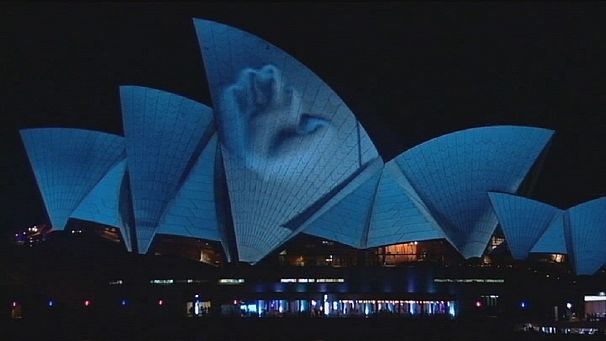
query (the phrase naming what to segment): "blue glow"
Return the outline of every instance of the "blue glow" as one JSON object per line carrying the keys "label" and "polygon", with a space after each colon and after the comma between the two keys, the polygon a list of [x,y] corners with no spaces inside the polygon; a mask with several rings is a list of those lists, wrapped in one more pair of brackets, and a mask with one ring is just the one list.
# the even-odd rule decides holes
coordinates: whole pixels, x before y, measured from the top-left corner
{"label": "blue glow", "polygon": [[568,252],[567,240],[566,242],[564,219],[567,215],[567,211],[561,211],[560,213],[556,214],[544,232],[531,250],[531,252],[538,253],[548,253],[567,254]]}
{"label": "blue glow", "polygon": [[258,69],[246,68],[241,71],[235,83],[228,86],[224,89],[222,99],[218,107],[222,118],[220,126],[224,135],[222,143],[233,156],[243,160],[247,168],[255,170],[261,176],[268,176],[282,175],[282,173],[268,174],[263,164],[269,162],[294,162],[296,157],[312,157],[301,153],[310,153],[314,150],[313,146],[327,133],[323,129],[331,129],[331,124],[328,118],[309,114],[302,112],[301,94],[295,89],[285,84],[286,80],[281,71],[275,65],[266,65]]}
{"label": "blue glow", "polygon": [[121,305],[123,306],[126,306],[128,303],[126,299],[124,299],[121,301]]}
{"label": "blue glow", "polygon": [[263,40],[243,31],[214,22],[195,19],[194,24],[202,52],[220,136],[239,256],[241,261],[256,262],[293,235],[293,230],[282,226],[315,203],[326,198],[336,185],[346,180],[364,164],[379,156],[367,134],[341,99],[309,69],[283,51]]}
{"label": "blue glow", "polygon": [[517,260],[521,260],[527,258],[530,250],[537,242],[547,229],[550,224],[562,211],[547,204],[514,195],[490,192],[489,197],[493,207],[497,215],[512,255]]}
{"label": "blue glow", "polygon": [[247,307],[249,312],[253,312],[255,313],[259,312],[257,310],[257,305],[255,304],[248,304]]}
{"label": "blue glow", "polygon": [[[240,260],[255,263],[301,231],[361,249],[411,241],[446,239],[467,258],[481,256],[498,222],[486,192],[515,193],[554,133],[540,128],[501,126],[468,129],[436,138],[410,149],[384,165],[367,133],[336,93],[310,70],[282,50],[246,32],[207,20],[193,21],[203,55],[214,111],[199,103],[164,91],[136,86],[120,87],[125,137],[76,129],[51,128],[21,130],[21,135],[53,227],[62,230],[70,217],[119,227],[129,251],[136,240],[140,253],[147,253],[156,233],[160,233],[221,241],[227,247],[227,236],[233,233]],[[519,201],[495,199],[492,204],[500,219],[515,259],[523,258],[529,251],[570,249],[577,273],[596,272],[606,261],[606,254],[595,247],[606,242],[598,230],[601,208],[575,208],[552,219],[542,205],[519,204],[534,211],[517,214]],[[228,197],[230,217],[221,220],[218,197]],[[408,282],[409,293],[421,290]],[[319,292],[336,290],[321,284]],[[228,231],[226,222],[233,221],[233,231]],[[522,228],[532,222],[531,234]],[[221,193],[226,180],[228,193]]]}
{"label": "blue glow", "polygon": [[122,160],[109,170],[107,173],[86,196],[71,215],[71,217],[117,227],[120,229],[121,235],[128,250],[132,252],[132,247],[130,239],[130,234],[127,225],[128,217],[124,214],[130,210],[124,207],[130,207],[130,201],[126,200],[123,189],[126,171],[126,160]]}
{"label": "blue glow", "polygon": [[394,160],[385,164],[376,193],[365,247],[373,247],[398,243],[445,238],[446,236],[441,228],[433,218]]}
{"label": "blue glow", "polygon": [[448,312],[450,316],[454,317],[456,316],[455,305],[456,304],[448,302]]}
{"label": "blue glow", "polygon": [[313,216],[309,220],[309,225],[305,226],[303,231],[308,234],[335,241],[358,248],[364,248],[366,236],[370,222],[371,211],[378,182],[380,177],[383,164],[380,159],[377,159],[360,174],[354,179],[341,191],[337,194],[321,209]]}
{"label": "blue glow", "polygon": [[168,205],[159,223],[157,232],[167,234],[211,240],[221,240],[215,195],[215,173],[216,165],[215,160],[217,151],[218,137],[213,134],[194,164],[189,174],[185,179],[182,186]]}
{"label": "blue glow", "polygon": [[58,128],[21,129],[20,133],[48,214],[54,229],[63,230],[69,217],[84,198],[113,166],[124,157],[124,150],[123,139],[116,135],[93,131],[78,129]]}
{"label": "blue glow", "polygon": [[569,209],[570,238],[575,272],[580,275],[592,275],[606,264],[606,235],[605,231],[606,213],[606,197],[602,197],[597,199],[583,203]]}
{"label": "blue glow", "polygon": [[528,307],[528,303],[526,301],[522,301],[520,304],[520,307],[524,309]]}
{"label": "blue glow", "polygon": [[53,300],[49,300],[48,303],[48,307],[53,307],[54,305],[54,301]]}
{"label": "blue glow", "polygon": [[153,239],[159,220],[167,205],[182,184],[185,173],[192,161],[198,157],[194,153],[200,144],[204,144],[206,139],[210,137],[205,128],[210,126],[213,116],[210,108],[186,98],[166,92],[149,88],[133,86],[121,86],[120,90],[128,171],[133,202],[134,219],[136,224],[139,253],[146,253]]}
{"label": "blue glow", "polygon": [[497,220],[489,201],[487,191],[515,193],[552,137],[553,131],[539,128],[512,126],[492,126],[459,131],[430,140],[407,151],[395,159],[402,172],[423,201],[446,234],[465,258],[481,257],[497,225]]}

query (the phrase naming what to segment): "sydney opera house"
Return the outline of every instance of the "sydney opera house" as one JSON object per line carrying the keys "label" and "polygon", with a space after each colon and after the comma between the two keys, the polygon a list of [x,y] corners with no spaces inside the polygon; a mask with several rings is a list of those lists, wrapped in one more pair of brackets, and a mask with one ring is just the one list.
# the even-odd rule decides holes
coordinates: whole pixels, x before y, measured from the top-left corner
{"label": "sydney opera house", "polygon": [[[523,263],[536,270],[539,264],[551,264],[550,273],[575,278],[600,275],[606,261],[606,196],[562,210],[528,197],[556,132],[539,127],[507,126],[475,127],[436,137],[401,153],[392,160],[384,160],[355,115],[327,84],[300,62],[269,43],[242,30],[197,18],[194,22],[213,102],[205,104],[157,89],[130,85],[119,87],[124,136],[71,128],[34,128],[21,130],[21,136],[54,231],[68,229],[77,222],[93,223],[111,230],[124,248],[135,254],[161,254],[166,250],[196,247],[192,241],[203,241],[205,248],[195,251],[201,260],[218,266],[216,282],[237,291],[216,295],[225,301],[243,297],[242,310],[260,314],[267,311],[312,311],[317,304],[323,312],[346,314],[351,311],[441,312],[455,316],[467,306],[491,307],[500,295],[513,301],[527,297],[506,285],[511,268]],[[474,264],[473,275],[452,270],[452,264]],[[151,284],[170,284],[180,279],[150,279]],[[267,278],[261,278],[265,262],[274,270]],[[550,312],[558,303],[546,303]]]}

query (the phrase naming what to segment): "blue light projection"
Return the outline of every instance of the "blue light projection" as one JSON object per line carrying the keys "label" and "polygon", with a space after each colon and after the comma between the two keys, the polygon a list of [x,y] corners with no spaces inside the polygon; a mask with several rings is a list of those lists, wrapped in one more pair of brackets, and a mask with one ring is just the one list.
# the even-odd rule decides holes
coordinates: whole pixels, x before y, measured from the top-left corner
{"label": "blue light projection", "polygon": [[577,274],[582,275],[589,275],[593,274],[606,264],[606,197],[602,197],[597,199],[580,204],[569,209],[570,237],[574,262],[574,268]]}
{"label": "blue light projection", "polygon": [[370,223],[370,218],[378,182],[380,178],[383,166],[383,162],[377,159],[341,191],[331,198],[331,202],[327,204],[308,220],[308,224],[304,226],[304,233],[339,242],[357,248],[365,248],[365,241]]}
{"label": "blue light projection", "polygon": [[130,206],[130,202],[124,190],[126,171],[126,160],[122,160],[111,169],[107,173],[86,196],[73,212],[70,217],[99,223],[119,228],[123,240],[128,250],[132,252],[132,247],[130,237],[127,212],[131,209],[123,209],[125,205]]}
{"label": "blue light projection", "polygon": [[438,239],[447,237],[441,228],[430,214],[424,204],[417,195],[404,175],[393,160],[385,165],[377,190],[373,207],[370,226],[366,240],[365,248],[414,241]]}
{"label": "blue light projection", "polygon": [[[259,175],[265,177],[285,175],[279,172],[267,174],[267,169],[258,167],[271,162],[291,163],[302,157],[313,157],[314,146],[324,135],[334,134],[334,129],[327,118],[302,112],[301,95],[297,90],[284,84],[285,80],[280,70],[271,64],[258,69],[247,68],[241,71],[236,82],[225,89],[219,106],[222,110],[222,143],[233,156],[243,161],[246,167],[257,171]],[[324,136],[328,140],[332,136]]]}
{"label": "blue light projection", "polygon": [[[228,236],[233,233],[240,261],[255,263],[289,239],[302,232],[361,248],[445,238],[467,258],[481,256],[497,223],[487,192],[515,193],[551,139],[554,131],[539,128],[500,126],[469,129],[435,138],[411,149],[385,164],[364,129],[333,90],[301,63],[273,45],[246,32],[217,23],[195,19],[194,24],[202,52],[215,111],[195,101],[155,89],[135,86],[120,87],[125,137],[74,129],[32,129],[20,131],[53,227],[63,229],[69,216],[119,227],[129,251],[136,239],[139,253],[147,253],[156,233],[161,233],[221,241],[229,259]],[[548,218],[545,207],[506,200],[497,193],[493,202],[516,257],[531,252],[575,251],[576,267],[585,273],[599,264],[581,249],[588,236],[599,232],[600,213],[594,209],[580,208]],[[528,235],[520,227],[534,216],[540,217]],[[533,210],[514,216],[512,212],[533,206]],[[230,198],[224,203],[218,198]]]}
{"label": "blue light projection", "polygon": [[552,221],[557,220],[562,211],[555,207],[544,203],[510,194],[489,192],[489,197],[503,231],[508,246],[514,259],[521,260],[527,258],[530,251],[547,229]]}
{"label": "blue light projection", "polygon": [[60,230],[64,229],[68,219],[73,212],[84,198],[113,166],[125,157],[124,150],[123,138],[116,135],[87,130],[64,128],[37,128],[20,130],[21,137],[23,142],[45,204],[46,209],[54,229]]}
{"label": "blue light projection", "polygon": [[481,257],[497,225],[497,220],[486,193],[492,191],[515,193],[552,137],[553,131],[539,128],[512,126],[493,126],[489,127],[474,128],[452,133],[430,140],[407,151],[395,159],[402,172],[450,239],[465,258]]}
{"label": "blue light projection", "polygon": [[228,26],[209,21],[195,19],[194,23],[201,48],[217,120],[230,199],[237,246],[240,260],[255,263],[294,234],[292,229],[283,226],[327,195],[366,163],[378,157],[378,153],[364,130],[344,103],[330,88],[305,66],[278,48],[250,34]]}
{"label": "blue light projection", "polygon": [[213,118],[211,109],[192,100],[166,92],[149,88],[133,86],[122,86],[120,89],[128,170],[139,252],[146,253],[154,237],[159,220],[167,205],[182,184],[184,174],[198,156],[194,154],[201,145],[205,145],[213,130],[211,122]]}
{"label": "blue light projection", "polygon": [[566,211],[562,211],[555,215],[543,234],[529,252],[536,253],[568,254],[568,249],[564,229],[564,218],[568,216]]}
{"label": "blue light projection", "polygon": [[168,206],[158,226],[158,233],[214,240],[221,240],[215,198],[215,159],[218,146],[216,133],[205,147],[182,186]]}
{"label": "blue light projection", "polygon": [[589,275],[593,274],[606,264],[606,249],[602,246],[606,245],[606,197],[599,198],[576,206],[564,211],[543,203],[517,196],[499,193],[489,193],[492,202],[497,214],[513,256],[517,259],[524,259],[529,253],[569,254],[574,271],[580,275]]}

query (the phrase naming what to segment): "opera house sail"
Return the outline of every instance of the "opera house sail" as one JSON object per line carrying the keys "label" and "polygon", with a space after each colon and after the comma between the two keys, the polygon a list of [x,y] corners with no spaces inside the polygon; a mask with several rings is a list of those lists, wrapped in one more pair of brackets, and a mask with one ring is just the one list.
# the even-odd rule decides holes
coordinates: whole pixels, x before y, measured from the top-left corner
{"label": "opera house sail", "polygon": [[119,87],[124,136],[70,128],[23,129],[21,136],[53,228],[62,230],[71,218],[117,227],[127,250],[144,254],[152,252],[158,235],[178,236],[220,242],[228,261],[256,263],[300,234],[319,237],[362,250],[409,242],[444,240],[465,259],[484,256],[490,239],[500,225],[513,259],[526,259],[530,253],[560,253],[572,256],[574,270],[580,274],[592,274],[606,263],[604,223],[604,197],[564,210],[523,197],[520,189],[548,148],[555,132],[545,128],[508,125],[475,127],[442,135],[411,148],[385,163],[364,128],[337,94],[306,66],[275,46],[247,32],[215,22],[194,19],[212,102],[209,106],[167,91],[132,85]]}

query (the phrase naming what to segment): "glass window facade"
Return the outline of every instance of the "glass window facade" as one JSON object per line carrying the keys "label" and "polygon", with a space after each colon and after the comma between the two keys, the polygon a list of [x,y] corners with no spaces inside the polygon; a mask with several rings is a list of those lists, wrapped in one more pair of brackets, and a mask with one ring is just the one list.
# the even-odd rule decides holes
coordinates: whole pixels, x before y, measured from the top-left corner
{"label": "glass window facade", "polygon": [[[331,298],[331,295],[325,295],[320,299],[309,299],[289,300],[285,299],[251,300],[234,301],[233,307],[239,307],[240,316],[261,317],[305,316],[310,317],[353,317],[358,316],[365,317],[382,316],[387,315],[404,317],[425,316],[437,316],[456,317],[458,309],[456,302],[447,300],[406,300],[384,299],[343,299]],[[235,309],[224,306],[223,315],[232,314]]]}

